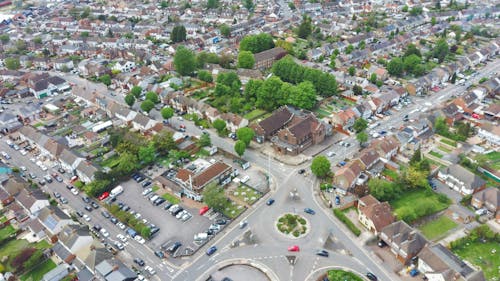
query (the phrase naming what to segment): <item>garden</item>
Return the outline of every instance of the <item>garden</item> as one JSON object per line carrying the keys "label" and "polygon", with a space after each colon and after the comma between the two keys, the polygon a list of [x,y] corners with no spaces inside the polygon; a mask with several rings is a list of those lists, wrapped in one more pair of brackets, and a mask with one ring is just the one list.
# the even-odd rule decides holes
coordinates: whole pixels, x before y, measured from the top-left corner
{"label": "garden", "polygon": [[19,278],[23,281],[29,280],[31,281],[35,281],[42,280],[44,275],[48,272],[55,268],[57,266],[51,259],[47,259],[47,260],[39,264],[35,267],[26,273]]}
{"label": "garden", "polygon": [[302,236],[306,234],[308,229],[308,224],[305,218],[299,215],[293,214],[285,214],[278,219],[277,226],[278,230],[282,233],[286,235],[291,235],[296,238]]}
{"label": "garden", "polygon": [[492,281],[499,281],[498,277],[500,276],[500,259],[498,258],[500,251],[500,234],[493,231],[486,225],[482,225],[475,229],[467,236],[450,243],[451,250],[458,256],[463,259],[481,268],[487,280]]}
{"label": "garden", "polygon": [[248,204],[252,204],[262,197],[262,194],[254,189],[250,187],[243,185],[239,185],[235,190],[231,192],[231,195],[240,200]]}
{"label": "garden", "polygon": [[50,247],[50,245],[47,241],[43,240],[37,243],[30,243],[24,239],[18,240],[11,240],[9,241],[3,240],[0,249],[0,266],[1,272],[22,272],[26,269],[32,268],[33,264],[38,264],[41,257],[40,255],[42,251]]}
{"label": "garden", "polygon": [[418,219],[445,209],[449,206],[450,200],[444,195],[436,193],[428,189],[416,189],[404,192],[401,196],[389,202],[395,213],[398,218],[403,220],[408,223],[412,223]]}
{"label": "garden", "polygon": [[227,217],[231,219],[233,219],[237,217],[247,209],[244,206],[240,205],[233,201],[229,200],[228,200],[222,211],[223,214]]}
{"label": "garden", "polygon": [[419,227],[422,233],[427,239],[432,240],[442,237],[449,231],[455,228],[458,225],[454,221],[446,216],[443,215],[439,217],[426,223]]}
{"label": "garden", "polygon": [[338,280],[347,281],[362,281],[363,279],[357,275],[351,272],[346,271],[342,270],[329,270],[327,273],[328,280],[334,281]]}

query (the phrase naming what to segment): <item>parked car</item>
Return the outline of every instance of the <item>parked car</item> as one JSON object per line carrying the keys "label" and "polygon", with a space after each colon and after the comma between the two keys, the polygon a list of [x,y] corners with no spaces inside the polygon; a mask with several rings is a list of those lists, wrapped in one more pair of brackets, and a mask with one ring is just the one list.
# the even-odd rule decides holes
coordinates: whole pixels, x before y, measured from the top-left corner
{"label": "parked car", "polygon": [[298,174],[304,174],[305,173],[305,169],[300,169],[298,172]]}
{"label": "parked car", "polygon": [[108,218],[112,217],[111,216],[107,211],[102,211],[101,213],[103,217]]}
{"label": "parked car", "polygon": [[118,234],[116,237],[123,243],[126,243],[127,242],[127,238],[122,234]]}
{"label": "parked car", "polygon": [[77,188],[73,188],[71,191],[72,194],[76,196],[80,193],[79,192]]}
{"label": "parked car", "polygon": [[91,206],[87,205],[83,208],[89,212],[91,212],[93,210]]}
{"label": "parked car", "polygon": [[143,196],[147,196],[148,194],[152,192],[152,188],[149,188],[145,189],[142,193]]}
{"label": "parked car", "polygon": [[91,220],[91,217],[86,214],[83,214],[83,219],[88,222]]}
{"label": "parked car", "polygon": [[53,193],[55,198],[57,199],[61,197],[61,194],[60,193],[55,191],[54,193]]}
{"label": "parked car", "polygon": [[67,199],[61,196],[59,199],[62,204],[67,204],[68,203]]}
{"label": "parked car", "polygon": [[240,221],[239,226],[240,229],[242,229],[249,224],[248,223],[246,220],[242,220],[244,221]]}
{"label": "parked car", "polygon": [[167,247],[167,251],[171,254],[175,253],[182,245],[182,243],[177,241],[178,242],[174,242],[168,249]]}
{"label": "parked car", "polygon": [[105,192],[101,194],[101,195],[97,198],[101,201],[109,197],[110,193],[109,192]]}
{"label": "parked car", "polygon": [[76,211],[75,213],[78,217],[82,217],[85,215],[80,211]]}
{"label": "parked car", "polygon": [[275,200],[271,198],[272,199],[270,199],[265,203],[269,206],[272,205],[275,201]]}
{"label": "parked car", "polygon": [[163,252],[158,250],[153,252],[155,253],[154,254],[161,259],[163,259],[165,256]]}
{"label": "parked car", "polygon": [[133,262],[134,260],[134,264],[135,263],[140,266],[144,266],[145,264],[145,263],[142,259],[138,258],[134,258]]}
{"label": "parked car", "polygon": [[220,225],[225,225],[227,223],[226,219],[217,219],[215,222]]}
{"label": "parked car", "polygon": [[209,209],[209,207],[207,206],[202,207],[199,211],[199,215],[204,215]]}
{"label": "parked car", "polygon": [[366,272],[366,277],[369,279],[373,281],[377,281],[378,279],[373,273],[369,272],[367,274]]}
{"label": "parked car", "polygon": [[93,201],[90,203],[93,208],[95,209],[99,208],[99,205],[95,202]]}
{"label": "parked car", "polygon": [[340,205],[340,198],[337,194],[337,196],[335,196],[335,203],[336,205]]}

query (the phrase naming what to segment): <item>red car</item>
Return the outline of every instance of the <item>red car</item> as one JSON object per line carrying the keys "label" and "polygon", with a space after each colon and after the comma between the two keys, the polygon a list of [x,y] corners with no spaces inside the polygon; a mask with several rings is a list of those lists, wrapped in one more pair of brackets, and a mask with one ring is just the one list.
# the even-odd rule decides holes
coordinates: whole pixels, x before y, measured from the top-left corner
{"label": "red car", "polygon": [[294,246],[289,246],[288,249],[288,251],[292,252],[296,252],[300,251],[300,249],[298,245],[292,245]]}
{"label": "red car", "polygon": [[105,192],[99,196],[98,199],[101,201],[105,199],[110,196],[109,192]]}
{"label": "red car", "polygon": [[209,209],[209,207],[207,206],[202,207],[199,211],[199,215],[204,215]]}

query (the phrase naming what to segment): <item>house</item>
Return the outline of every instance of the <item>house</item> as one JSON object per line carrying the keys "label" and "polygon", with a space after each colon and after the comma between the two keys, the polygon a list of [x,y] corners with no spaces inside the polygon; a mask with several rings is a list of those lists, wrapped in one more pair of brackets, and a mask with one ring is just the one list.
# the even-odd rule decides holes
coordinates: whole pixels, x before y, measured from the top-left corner
{"label": "house", "polygon": [[24,238],[30,242],[38,242],[43,239],[47,237],[46,233],[45,232],[45,228],[40,222],[37,218],[34,218],[30,220],[25,222],[20,228],[24,230],[25,236],[24,234]]}
{"label": "house", "polygon": [[16,115],[9,112],[3,112],[1,113],[0,114],[0,132],[7,133],[13,132],[14,131],[22,127],[23,125],[18,119]]}
{"label": "house", "polygon": [[55,69],[61,71],[68,71],[73,69],[74,67],[73,61],[70,58],[66,57],[67,58],[62,58],[56,59],[53,63]]}
{"label": "house", "polygon": [[353,189],[355,185],[358,178],[364,170],[363,164],[359,160],[355,160],[350,162],[345,166],[339,170],[335,172],[334,180],[333,181],[333,185],[337,191],[344,195],[349,191]]}
{"label": "house", "polygon": [[58,159],[65,147],[65,146],[59,143],[52,139],[48,139],[45,143],[43,147],[45,151],[49,152],[48,153],[52,158],[53,159]]}
{"label": "house", "polygon": [[500,189],[493,187],[488,188],[476,193],[472,196],[471,204],[474,208],[479,209],[486,208],[487,210],[495,215],[497,221],[500,222]]}
{"label": "house", "polygon": [[89,183],[94,180],[94,175],[98,170],[97,168],[90,163],[86,161],[81,161],[76,168],[76,173],[80,180],[85,183]]}
{"label": "house", "polygon": [[486,281],[482,271],[476,271],[466,263],[441,244],[434,244],[432,245],[426,245],[418,255],[418,270],[426,276],[427,280],[443,281],[452,280],[475,281]]}
{"label": "house", "polygon": [[484,115],[487,120],[496,121],[500,120],[500,104],[493,103],[483,110],[484,114]]}
{"label": "house", "polygon": [[379,238],[385,242],[391,249],[391,251],[402,264],[408,264],[413,257],[417,256],[419,252],[423,249],[428,242],[419,232],[411,227],[403,221],[395,221],[382,229],[379,234]]}
{"label": "house", "polygon": [[44,274],[41,280],[42,281],[58,281],[63,279],[67,276],[68,276],[70,271],[72,270],[68,264],[62,263],[48,272]]}
{"label": "house", "polygon": [[128,61],[122,60],[117,62],[113,65],[112,70],[118,71],[124,73],[129,72],[135,69],[136,66],[134,61]]}
{"label": "house", "polygon": [[[77,257],[83,261],[88,257],[90,251],[93,246],[94,242],[93,238],[89,231],[89,227],[84,225],[76,224],[69,224],[64,226],[61,230],[58,235],[58,241],[68,252]],[[63,260],[69,257],[62,257]]]}
{"label": "house", "polygon": [[231,181],[232,168],[228,165],[220,161],[218,161],[202,170],[197,173],[195,173],[185,169],[180,169],[177,174],[176,178],[177,182],[179,182],[183,188],[183,192],[187,197],[198,201],[202,201],[202,192],[204,187],[213,182],[223,186]]}
{"label": "house", "polygon": [[500,146],[500,128],[499,126],[495,126],[491,124],[487,123],[482,123],[478,130],[478,132],[477,136],[484,140],[490,144],[496,146]]}
{"label": "house", "polygon": [[288,125],[284,128],[278,131],[278,132],[271,140],[274,148],[278,153],[283,154],[296,155],[313,145],[321,143],[325,138],[327,129],[325,124],[317,119],[311,112],[310,114],[303,116],[296,114],[294,116]]}
{"label": "house", "polygon": [[270,140],[270,138],[276,134],[279,130],[283,128],[292,120],[293,114],[288,107],[284,106],[279,108],[280,109],[275,110],[271,116],[250,127],[256,132],[256,136],[266,140]]}
{"label": "house", "polygon": [[42,225],[46,228],[50,235],[56,235],[67,225],[74,223],[72,219],[58,207],[49,206],[42,209],[38,215],[38,219]]}
{"label": "house", "polygon": [[397,154],[400,146],[400,144],[396,137],[392,135],[393,136],[387,136],[383,138],[372,141],[370,148],[374,149],[380,156],[382,158],[389,160]]}
{"label": "house", "polygon": [[368,149],[364,149],[362,153],[358,158],[358,160],[362,163],[366,170],[368,170],[374,166],[380,159],[380,156],[374,149],[370,148],[366,148]]}
{"label": "house", "polygon": [[355,111],[350,108],[346,110],[342,110],[334,114],[333,115],[331,119],[332,124],[336,127],[339,127],[343,129],[341,130],[347,131],[353,126],[356,119],[356,115]]}
{"label": "house", "polygon": [[98,276],[107,281],[131,281],[137,279],[137,274],[136,274],[118,259],[106,259],[101,262],[94,267]]}
{"label": "house", "polygon": [[445,212],[446,215],[456,221],[462,224],[467,224],[475,220],[475,214],[471,211],[469,209],[460,207],[456,205],[451,205]]}
{"label": "house", "polygon": [[22,207],[28,211],[28,213],[34,216],[37,216],[43,208],[50,205],[49,201],[45,193],[39,189],[31,190],[24,189],[19,192],[19,194],[15,197],[17,201]]}
{"label": "house", "polygon": [[447,185],[451,188],[463,195],[470,195],[482,190],[486,187],[486,182],[481,178],[468,170],[457,164],[454,164],[440,170],[437,175],[438,179]]}
{"label": "house", "polygon": [[247,126],[249,122],[247,119],[243,118],[236,114],[232,113],[224,113],[219,116],[219,118],[226,122],[226,127],[229,131],[234,132],[235,132],[239,129]]}
{"label": "house", "polygon": [[149,130],[155,126],[158,122],[142,114],[137,114],[133,120],[132,121],[132,126],[134,130],[137,130],[141,132],[145,132],[145,131]]}
{"label": "house", "polygon": [[388,202],[379,202],[376,198],[371,195],[368,195],[363,197],[358,200],[358,220],[369,230],[375,234],[377,234],[385,227],[389,225],[395,221],[395,217],[392,213],[391,207]]}
{"label": "house", "polygon": [[138,114],[137,112],[130,109],[117,103],[113,102],[109,107],[107,111],[108,111],[108,115],[112,118],[113,117],[115,117],[123,121],[124,123],[129,124]]}
{"label": "house", "polygon": [[279,47],[276,47],[265,51],[254,54],[254,61],[255,59],[254,69],[263,69],[270,68],[273,64],[275,61],[279,60],[284,57],[287,53],[283,48]]}
{"label": "house", "polygon": [[69,149],[63,149],[58,159],[59,163],[61,167],[62,168],[68,172],[73,174],[78,166],[84,159],[84,158],[79,157]]}

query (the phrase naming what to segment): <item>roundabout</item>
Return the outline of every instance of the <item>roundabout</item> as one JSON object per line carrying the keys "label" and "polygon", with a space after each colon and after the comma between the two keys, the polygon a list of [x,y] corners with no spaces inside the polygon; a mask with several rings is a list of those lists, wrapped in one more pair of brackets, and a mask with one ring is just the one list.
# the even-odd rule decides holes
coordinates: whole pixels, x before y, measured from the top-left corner
{"label": "roundabout", "polygon": [[288,238],[296,239],[301,238],[308,234],[310,229],[310,225],[308,221],[303,217],[297,214],[287,213],[279,217],[275,225],[278,232],[282,234]]}

